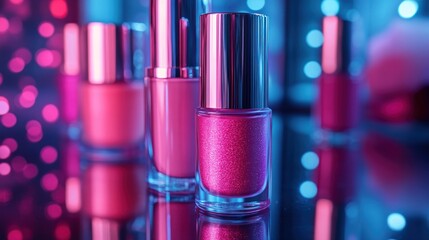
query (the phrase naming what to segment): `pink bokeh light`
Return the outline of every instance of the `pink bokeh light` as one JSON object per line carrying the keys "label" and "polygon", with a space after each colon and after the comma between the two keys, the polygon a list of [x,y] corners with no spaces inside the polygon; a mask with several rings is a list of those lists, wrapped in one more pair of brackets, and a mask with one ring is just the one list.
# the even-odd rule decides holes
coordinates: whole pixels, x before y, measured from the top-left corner
{"label": "pink bokeh light", "polygon": [[0,163],[0,175],[5,176],[9,175],[11,171],[11,168],[9,164],[7,163]]}
{"label": "pink bokeh light", "polygon": [[17,156],[13,158],[11,162],[12,169],[16,172],[22,172],[24,169],[27,163],[27,162],[24,157],[20,156]]}
{"label": "pink bokeh light", "polygon": [[3,115],[9,112],[10,108],[8,99],[2,96],[0,96],[0,115]]}
{"label": "pink bokeh light", "polygon": [[23,70],[25,66],[25,62],[22,58],[18,57],[15,57],[11,59],[8,64],[9,70],[14,73],[18,73],[22,71],[24,71]]}
{"label": "pink bokeh light", "polygon": [[54,33],[55,32],[55,28],[52,23],[48,22],[44,22],[40,24],[38,28],[38,31],[41,36],[47,38],[51,37]]}
{"label": "pink bokeh light", "polygon": [[47,206],[46,211],[47,216],[52,219],[56,219],[60,217],[62,215],[62,211],[61,207],[57,204],[51,204]]}
{"label": "pink bokeh light", "polygon": [[10,231],[9,232],[7,236],[7,240],[23,240],[24,238],[22,231],[21,231],[18,229],[14,229]]}
{"label": "pink bokeh light", "polygon": [[12,34],[20,34],[22,31],[22,20],[19,18],[11,18],[9,21],[9,28],[8,32]]}
{"label": "pink bokeh light", "polygon": [[56,189],[57,189],[59,183],[58,179],[56,175],[52,173],[47,173],[49,174],[44,175],[41,180],[41,185],[44,190],[49,191],[53,191]]}
{"label": "pink bokeh light", "polygon": [[59,224],[55,229],[55,235],[56,239],[61,240],[67,240],[71,238],[71,231],[69,226],[65,224]]}
{"label": "pink bokeh light", "polygon": [[8,19],[4,17],[0,17],[0,33],[3,33],[8,31],[10,24]]}
{"label": "pink bokeh light", "polygon": [[68,8],[67,3],[63,0],[51,0],[49,8],[51,13],[53,17],[60,19],[62,19],[66,17],[68,13]]}
{"label": "pink bokeh light", "polygon": [[3,82],[3,77],[1,73],[0,76],[0,86]]}
{"label": "pink bokeh light", "polygon": [[25,178],[30,179],[31,179],[37,176],[38,174],[38,169],[36,165],[32,164],[26,164],[23,170],[23,174]]}
{"label": "pink bokeh light", "polygon": [[8,189],[0,189],[0,203],[6,203],[10,201],[12,197],[12,194],[10,190]]}
{"label": "pink bokeh light", "polygon": [[11,3],[14,4],[18,5],[24,2],[22,1],[24,0],[10,0]]}
{"label": "pink bokeh light", "polygon": [[59,116],[59,112],[57,107],[55,105],[51,104],[47,104],[42,110],[42,115],[46,122],[52,123],[57,121]]}
{"label": "pink bokeh light", "polygon": [[32,55],[30,51],[31,50],[29,50],[25,48],[20,48],[14,52],[13,56],[16,57],[23,59],[26,64],[27,64],[31,61]]}
{"label": "pink bokeh light", "polygon": [[26,124],[27,138],[32,142],[36,142],[40,141],[43,136],[43,133],[41,123],[36,120],[31,120]]}
{"label": "pink bokeh light", "polygon": [[9,148],[11,152],[15,152],[17,150],[18,146],[18,144],[16,140],[12,138],[8,138],[4,139],[2,144],[9,147]]}
{"label": "pink bokeh light", "polygon": [[46,146],[44,147],[43,147],[40,153],[40,157],[42,160],[44,162],[48,164],[54,163],[57,160],[58,154],[57,150],[54,147],[50,146]]}
{"label": "pink bokeh light", "polygon": [[24,108],[28,108],[32,107],[35,103],[36,98],[38,94],[38,92],[37,88],[32,85],[29,85],[24,87],[22,92],[20,95],[18,100],[20,105]]}
{"label": "pink bokeh light", "polygon": [[0,159],[6,159],[10,156],[11,152],[11,149],[6,145],[0,145]]}
{"label": "pink bokeh light", "polygon": [[7,113],[1,117],[1,122],[5,128],[11,128],[15,126],[17,122],[17,118],[16,118],[15,114],[8,112],[10,113]]}

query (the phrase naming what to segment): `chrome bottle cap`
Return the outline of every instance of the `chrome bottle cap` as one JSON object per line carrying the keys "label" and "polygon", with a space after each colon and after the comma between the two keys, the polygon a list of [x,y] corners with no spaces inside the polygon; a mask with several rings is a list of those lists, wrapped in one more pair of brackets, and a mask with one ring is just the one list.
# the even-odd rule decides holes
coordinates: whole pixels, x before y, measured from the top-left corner
{"label": "chrome bottle cap", "polygon": [[323,33],[324,41],[322,49],[322,68],[323,72],[327,74],[348,73],[351,60],[352,38],[351,40],[352,32],[352,25],[351,21],[343,19],[337,16],[328,16],[323,18]]}
{"label": "chrome bottle cap", "polygon": [[119,25],[95,22],[87,24],[84,28],[83,39],[84,46],[83,57],[83,71],[85,79],[91,83],[96,84],[102,84],[120,82],[127,82],[144,78],[144,66],[143,41],[144,25],[137,23],[126,23]]}
{"label": "chrome bottle cap", "polygon": [[267,16],[259,14],[243,13],[210,13],[201,16],[201,87],[200,91],[201,97],[201,107],[205,108],[240,109],[263,108],[267,107],[268,97],[267,46],[267,26],[268,20]]}
{"label": "chrome bottle cap", "polygon": [[150,5],[151,12],[150,23],[151,67],[147,69],[147,77],[166,78],[180,77],[183,78],[192,78],[199,77],[199,37],[198,33],[199,27],[199,18],[200,14],[207,12],[210,6],[210,1],[204,0],[151,0]]}

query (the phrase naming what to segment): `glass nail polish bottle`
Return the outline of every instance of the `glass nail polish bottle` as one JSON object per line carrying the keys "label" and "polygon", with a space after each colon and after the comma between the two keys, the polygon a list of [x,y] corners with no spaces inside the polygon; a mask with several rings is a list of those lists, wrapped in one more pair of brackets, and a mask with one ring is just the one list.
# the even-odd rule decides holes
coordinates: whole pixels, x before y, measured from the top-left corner
{"label": "glass nail polish bottle", "polygon": [[81,97],[82,135],[83,141],[88,147],[99,149],[121,149],[143,145],[145,133],[145,106],[143,74],[143,37],[144,25],[136,23],[127,23],[120,25],[101,23],[90,23],[84,27],[84,61],[85,77],[80,90]]}
{"label": "glass nail polish bottle", "polygon": [[147,69],[146,81],[149,95],[149,114],[151,133],[151,140],[153,152],[149,176],[150,187],[158,192],[184,194],[195,193],[196,152],[195,111],[198,106],[199,86],[199,37],[198,33],[199,25],[199,15],[207,10],[210,1],[196,0],[151,0],[150,38],[151,42],[151,67]]}
{"label": "glass nail polish bottle", "polygon": [[198,207],[206,211],[212,212],[223,215],[253,213],[267,208],[270,204],[269,197],[271,141],[271,111],[267,105],[268,92],[267,65],[267,50],[266,46],[267,34],[267,17],[259,14],[241,13],[210,13],[201,16],[201,64],[200,107],[197,111],[197,155],[198,159],[197,180],[198,186],[196,200]]}

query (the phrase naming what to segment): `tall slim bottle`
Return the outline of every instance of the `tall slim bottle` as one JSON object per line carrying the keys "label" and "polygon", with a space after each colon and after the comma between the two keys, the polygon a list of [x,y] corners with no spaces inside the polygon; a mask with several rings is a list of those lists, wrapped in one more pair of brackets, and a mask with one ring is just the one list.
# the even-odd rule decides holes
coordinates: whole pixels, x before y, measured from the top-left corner
{"label": "tall slim bottle", "polygon": [[147,71],[146,81],[148,86],[150,98],[149,107],[151,134],[151,141],[153,148],[153,155],[149,178],[151,188],[161,192],[193,193],[195,188],[196,155],[195,112],[198,104],[199,70],[199,43],[198,39],[199,15],[205,12],[208,7],[207,1],[197,0],[151,0],[150,32],[151,46],[151,66]]}
{"label": "tall slim bottle", "polygon": [[197,111],[197,137],[198,165],[197,178],[198,184],[196,202],[201,209],[221,215],[238,214],[248,214],[263,210],[270,205],[269,194],[271,147],[271,111],[268,107],[267,36],[267,26],[268,18],[262,14],[240,13],[209,13],[201,16],[201,95],[200,107]]}

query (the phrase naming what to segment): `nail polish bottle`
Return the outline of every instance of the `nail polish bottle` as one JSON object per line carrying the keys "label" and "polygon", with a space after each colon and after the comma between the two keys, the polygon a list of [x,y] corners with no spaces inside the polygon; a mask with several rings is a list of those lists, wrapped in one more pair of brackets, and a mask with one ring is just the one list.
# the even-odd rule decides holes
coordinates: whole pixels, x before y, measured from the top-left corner
{"label": "nail polish bottle", "polygon": [[243,214],[252,213],[266,208],[270,205],[269,196],[270,166],[271,150],[271,109],[267,107],[268,91],[267,66],[267,17],[259,14],[241,13],[213,13],[201,15],[201,90],[200,107],[197,111],[197,145],[198,159],[197,180],[198,186],[196,200],[197,206],[204,210],[220,214]]}
{"label": "nail polish bottle", "polygon": [[266,240],[270,239],[269,224],[269,212],[265,212],[254,216],[241,218],[219,218],[215,216],[207,215],[200,212],[198,215],[198,229],[197,231],[198,239],[203,240],[225,239],[246,240]]}
{"label": "nail polish bottle", "polygon": [[337,16],[328,16],[323,19],[323,30],[324,42],[322,48],[322,68],[323,72],[318,82],[319,92],[318,102],[316,106],[316,113],[318,116],[319,125],[322,130],[328,133],[333,133],[346,132],[355,127],[357,122],[358,108],[357,100],[358,85],[355,77],[350,74],[351,55],[352,47],[352,35],[351,28],[352,23]]}
{"label": "nail polish bottle", "polygon": [[144,115],[145,111],[144,86],[143,76],[144,72],[143,65],[143,34],[144,28],[143,24],[134,23],[118,25],[101,23],[89,23],[84,29],[84,53],[85,79],[81,86],[81,104],[83,133],[82,134],[83,142],[91,148],[114,149],[122,149],[142,145],[145,133],[145,122]]}
{"label": "nail polish bottle", "polygon": [[58,78],[58,86],[60,101],[60,117],[63,123],[66,127],[70,137],[76,137],[72,129],[78,130],[79,110],[79,95],[80,73],[80,58],[79,54],[80,48],[79,42],[80,34],[80,29],[77,23],[69,23],[64,26],[63,34],[64,42],[64,61],[62,70]]}
{"label": "nail polish bottle", "polygon": [[150,34],[151,44],[151,66],[147,71],[147,76],[146,80],[150,97],[149,104],[151,135],[151,141],[153,149],[153,154],[149,178],[150,187],[160,192],[185,193],[194,193],[195,189],[196,156],[195,111],[198,105],[199,77],[199,60],[198,56],[199,50],[198,32],[199,26],[199,15],[205,11],[209,1],[195,0],[151,0]]}
{"label": "nail polish bottle", "polygon": [[166,239],[171,240],[196,240],[196,223],[195,200],[193,195],[177,196],[164,196],[150,195],[149,200],[149,209],[150,217],[149,215],[150,227],[149,234],[147,239],[152,240],[162,240]]}

